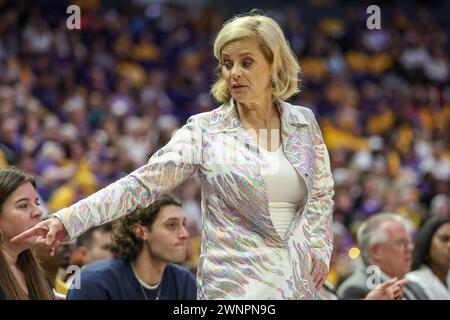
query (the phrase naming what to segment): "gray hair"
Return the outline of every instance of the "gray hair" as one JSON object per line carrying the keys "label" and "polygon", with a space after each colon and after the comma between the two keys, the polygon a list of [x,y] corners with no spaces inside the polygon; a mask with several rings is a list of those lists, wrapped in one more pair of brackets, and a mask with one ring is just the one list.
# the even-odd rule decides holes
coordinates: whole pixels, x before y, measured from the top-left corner
{"label": "gray hair", "polygon": [[361,251],[361,255],[364,262],[368,265],[370,264],[369,247],[372,245],[377,245],[385,243],[388,239],[388,236],[385,231],[381,226],[384,222],[389,221],[396,222],[402,224],[409,233],[412,231],[412,227],[411,223],[401,216],[397,214],[393,213],[379,213],[369,218],[360,225],[357,232],[357,240]]}

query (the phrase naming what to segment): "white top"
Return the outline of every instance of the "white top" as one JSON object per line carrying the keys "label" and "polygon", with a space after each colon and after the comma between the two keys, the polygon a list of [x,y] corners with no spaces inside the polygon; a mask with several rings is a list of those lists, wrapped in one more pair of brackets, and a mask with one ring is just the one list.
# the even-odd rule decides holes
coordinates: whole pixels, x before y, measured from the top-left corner
{"label": "white top", "polygon": [[434,274],[428,266],[422,265],[420,268],[407,274],[405,277],[407,280],[412,281],[416,283],[422,287],[431,300],[450,300],[450,287],[449,289],[450,273],[447,279],[447,286]]}
{"label": "white top", "polygon": [[267,185],[268,190],[269,210],[272,222],[280,237],[284,236],[295,214],[305,204],[307,197],[307,188],[304,181],[291,164],[286,157],[281,146],[278,150],[272,152],[260,147],[265,163],[263,175]]}

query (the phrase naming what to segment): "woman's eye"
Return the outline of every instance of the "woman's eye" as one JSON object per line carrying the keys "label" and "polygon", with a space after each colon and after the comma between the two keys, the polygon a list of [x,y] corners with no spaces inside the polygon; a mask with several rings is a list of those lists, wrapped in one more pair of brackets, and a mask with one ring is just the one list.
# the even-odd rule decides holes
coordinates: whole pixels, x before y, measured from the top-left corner
{"label": "woman's eye", "polygon": [[223,65],[227,70],[230,70],[232,66],[233,65],[229,62],[224,62]]}
{"label": "woman's eye", "polygon": [[242,63],[243,67],[247,68],[251,66],[252,64],[252,62],[250,61],[246,61],[248,60],[245,61]]}
{"label": "woman's eye", "polygon": [[28,204],[24,204],[24,205],[19,206],[19,208],[24,208],[25,210],[28,206]]}

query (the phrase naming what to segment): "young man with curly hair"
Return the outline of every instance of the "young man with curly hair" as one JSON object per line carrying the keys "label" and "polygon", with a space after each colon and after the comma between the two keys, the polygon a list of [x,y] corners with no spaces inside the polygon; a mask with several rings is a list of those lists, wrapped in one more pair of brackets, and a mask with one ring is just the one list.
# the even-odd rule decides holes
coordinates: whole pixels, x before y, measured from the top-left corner
{"label": "young man with curly hair", "polygon": [[196,283],[190,271],[176,264],[185,261],[186,255],[186,242],[188,238],[188,233],[185,227],[185,216],[181,208],[181,204],[174,196],[166,194],[162,196],[145,209],[139,209],[116,222],[113,226],[113,241],[112,250],[114,258],[95,262],[82,270],[79,286],[74,285],[67,295],[68,300],[92,299],[99,300],[121,300],[125,299],[142,300],[176,299],[185,300],[191,300],[196,299]]}

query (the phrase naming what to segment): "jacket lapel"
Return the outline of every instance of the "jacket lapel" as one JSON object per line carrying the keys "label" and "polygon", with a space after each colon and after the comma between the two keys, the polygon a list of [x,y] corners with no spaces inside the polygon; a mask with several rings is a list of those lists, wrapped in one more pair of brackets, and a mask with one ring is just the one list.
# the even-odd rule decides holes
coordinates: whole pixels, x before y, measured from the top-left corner
{"label": "jacket lapel", "polygon": [[[308,190],[308,198],[310,195],[314,161],[313,156],[313,142],[309,128],[309,123],[303,114],[293,106],[285,102],[279,101],[277,106],[281,115],[281,134],[283,147],[286,157],[306,183]],[[210,121],[210,134],[224,133],[234,135],[241,141],[246,144],[246,148],[257,153],[258,146],[255,140],[246,132],[237,115],[236,109],[232,99],[229,102],[216,109],[211,112]],[[272,224],[268,208],[268,202],[267,187],[264,181],[260,181],[260,185],[265,185],[266,203],[260,207],[264,213],[260,218],[264,219],[265,223],[272,225],[271,236],[276,239],[280,238]],[[291,232],[298,224],[302,214],[296,214],[291,222],[285,235],[282,240],[286,240]],[[255,161],[260,161],[259,156],[254,156]],[[259,178],[261,175],[261,170],[256,174]]]}
{"label": "jacket lapel", "polygon": [[[313,168],[314,160],[313,145],[309,127],[309,123],[304,116],[299,110],[295,110],[295,107],[285,102],[281,102],[277,105],[281,114],[282,133],[282,140],[284,152],[287,158],[299,175],[304,181],[308,190],[308,200],[310,196],[310,190],[312,190],[312,178],[314,167]],[[301,212],[297,212],[290,224],[284,237],[284,240],[287,240],[293,230],[299,223],[302,216]]]}
{"label": "jacket lapel", "polygon": [[[259,212],[249,212],[254,215],[251,218],[254,224],[260,226],[262,232],[271,238],[271,241],[281,244],[281,240],[272,223],[269,212],[268,205],[268,201],[267,186],[265,180],[262,176],[262,161],[258,153],[258,146],[256,141],[252,138],[250,134],[246,132],[238,117],[236,109],[232,99],[229,102],[216,109],[211,112],[210,121],[210,132],[212,135],[219,134],[224,134],[228,136],[234,136],[239,146],[239,159],[244,161],[235,165],[245,165],[249,163],[255,164],[254,169],[250,170],[248,179],[253,180],[253,186],[260,186],[261,201],[257,204]],[[241,203],[241,207],[254,206],[256,203]],[[230,168],[230,172],[238,169],[236,168]],[[248,200],[253,202],[255,197]]]}

